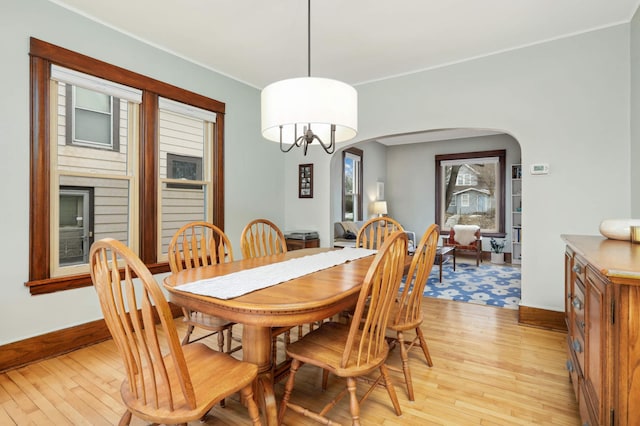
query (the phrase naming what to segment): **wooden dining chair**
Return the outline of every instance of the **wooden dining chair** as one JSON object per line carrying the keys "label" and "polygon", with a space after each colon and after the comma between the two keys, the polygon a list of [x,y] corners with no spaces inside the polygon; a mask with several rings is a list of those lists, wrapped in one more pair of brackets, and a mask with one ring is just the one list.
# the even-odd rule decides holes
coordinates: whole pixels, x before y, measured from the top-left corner
{"label": "wooden dining chair", "polygon": [[284,235],[277,225],[266,219],[257,219],[248,223],[243,230],[241,234],[241,251],[244,258],[254,258],[272,255],[287,252],[287,247]]}
{"label": "wooden dining chair", "polygon": [[[218,227],[208,222],[196,221],[184,225],[174,234],[168,248],[169,265],[172,273],[176,273],[183,270],[229,262],[234,261],[232,246],[226,234]],[[183,319],[188,327],[182,342],[183,345],[190,343],[190,337],[195,327],[199,327],[211,332],[195,340],[196,341],[217,334],[217,343],[220,352],[224,351],[225,336],[223,331],[227,330],[227,345],[226,352],[231,353],[241,349],[240,344],[232,349],[231,344],[233,340],[232,328],[234,323],[222,318],[182,308],[184,315]]]}
{"label": "wooden dining chair", "polygon": [[[439,236],[439,225],[433,224],[424,233],[413,256],[406,278],[405,285],[400,297],[393,306],[388,327],[395,335],[391,340],[393,346],[397,343],[400,348],[401,354],[402,370],[404,374],[409,400],[414,401],[414,392],[411,377],[408,353],[416,344],[421,347],[428,366],[433,366],[429,351],[421,329],[421,325],[423,321],[422,303],[424,290],[434,262]],[[416,335],[411,341],[405,341],[404,331],[414,330]]]}
{"label": "wooden dining chair", "polygon": [[[318,328],[287,347],[287,355],[292,358],[290,373],[285,388],[279,411],[279,420],[282,421],[288,408],[321,423],[333,424],[325,415],[348,392],[350,397],[350,410],[353,425],[360,425],[360,402],[364,401],[378,383],[384,384],[390,397],[396,414],[401,415],[399,402],[385,363],[390,348],[384,336],[390,313],[399,291],[407,250],[407,235],[403,232],[398,231],[388,236],[376,255],[364,279],[356,305],[353,321],[349,325],[335,322],[324,323]],[[297,371],[305,363],[317,366],[327,372],[346,379],[346,388],[319,412],[313,412],[290,401]],[[357,378],[367,375],[378,369],[381,375],[359,401],[356,392]],[[326,373],[322,380],[326,381]]]}
{"label": "wooden dining chair", "polygon": [[242,401],[247,407],[253,425],[261,425],[258,408],[253,398],[252,386],[257,376],[257,365],[236,360],[229,355],[214,350],[201,343],[197,343],[181,346],[170,308],[162,290],[146,266],[127,246],[116,240],[108,238],[93,243],[90,253],[90,267],[91,277],[98,296],[105,321],[123,361],[126,377],[121,386],[121,397],[127,409],[120,421],[119,425],[129,425],[132,414],[148,422],[168,424],[182,424],[203,418],[217,402],[234,393],[240,392]]}
{"label": "wooden dining chair", "polygon": [[379,249],[382,245],[385,239],[394,232],[399,230],[404,231],[403,227],[395,220],[389,217],[384,216],[370,219],[363,224],[356,237],[356,247],[360,247],[370,249]]}

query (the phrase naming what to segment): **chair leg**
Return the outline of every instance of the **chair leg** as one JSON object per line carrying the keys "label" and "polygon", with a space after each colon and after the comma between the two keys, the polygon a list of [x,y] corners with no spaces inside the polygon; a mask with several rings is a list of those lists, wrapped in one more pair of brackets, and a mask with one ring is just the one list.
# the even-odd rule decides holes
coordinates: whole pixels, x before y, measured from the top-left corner
{"label": "chair leg", "polygon": [[401,416],[402,413],[398,399],[395,389],[389,375],[387,366],[383,364],[380,367],[381,374],[383,379],[385,383],[385,386],[392,402],[395,412],[397,416]]}
{"label": "chair leg", "polygon": [[276,367],[278,363],[277,358],[277,343],[278,339],[277,335],[272,335],[271,354],[271,370],[272,376],[274,375]]}
{"label": "chair leg", "polygon": [[[227,336],[226,349],[226,353],[231,353],[232,334],[232,327],[229,327],[227,330]],[[225,331],[222,331],[218,332],[222,334]]]}
{"label": "chair leg", "polygon": [[404,336],[402,331],[397,331],[397,339],[399,344],[401,356],[402,368],[403,371],[409,399],[411,401],[415,401],[414,393],[410,369],[407,349],[405,345]]}
{"label": "chair leg", "polygon": [[356,379],[352,377],[347,377],[347,387],[350,397],[350,411],[352,418],[352,426],[360,426],[360,411],[359,402],[356,393],[356,383],[357,383]]}
{"label": "chair leg", "polygon": [[260,413],[257,405],[253,397],[252,385],[250,385],[240,390],[242,398],[241,399],[244,403],[248,409],[249,415],[254,426],[261,426]]}
{"label": "chair leg", "polygon": [[327,388],[329,372],[328,370],[323,369],[323,375],[321,388],[324,392]]}
{"label": "chair leg", "polygon": [[293,387],[294,387],[295,376],[298,370],[302,364],[302,362],[294,358],[291,363],[290,369],[290,373],[285,386],[284,393],[282,399],[278,416],[278,423],[282,423],[285,413],[287,409],[287,405],[289,402]]}
{"label": "chair leg", "polygon": [[185,335],[182,341],[182,344],[183,346],[189,343],[190,336],[192,333],[194,329],[194,326],[189,324]]}
{"label": "chair leg", "polygon": [[131,411],[127,410],[126,411],[121,418],[118,424],[120,426],[129,426],[131,421],[132,415]]}
{"label": "chair leg", "polygon": [[217,333],[217,337],[218,351],[220,352],[224,352],[224,335],[223,330],[222,330]]}
{"label": "chair leg", "polygon": [[425,356],[425,358],[429,367],[433,367],[433,363],[431,359],[427,344],[421,329],[420,327],[416,327],[415,332],[416,330],[417,339],[419,339],[420,346]]}

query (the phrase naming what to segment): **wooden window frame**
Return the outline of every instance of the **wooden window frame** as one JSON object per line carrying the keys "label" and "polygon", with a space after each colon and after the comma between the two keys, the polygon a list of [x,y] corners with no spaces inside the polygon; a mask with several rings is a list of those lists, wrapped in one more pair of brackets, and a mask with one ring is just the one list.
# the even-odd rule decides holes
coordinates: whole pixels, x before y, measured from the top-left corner
{"label": "wooden window frame", "polygon": [[473,159],[475,158],[494,157],[498,157],[498,164],[497,171],[500,180],[499,185],[500,195],[497,200],[500,216],[497,223],[498,227],[497,232],[487,232],[481,231],[483,236],[503,238],[506,236],[505,230],[506,202],[506,150],[492,150],[488,151],[466,152],[460,153],[436,155],[435,160],[435,220],[442,230],[446,229],[441,219],[442,197],[443,185],[441,173],[441,162],[448,160]]}
{"label": "wooden window frame", "polygon": [[363,199],[363,188],[364,166],[363,150],[356,148],[346,148],[342,154],[342,166],[341,170],[342,174],[342,220],[345,220],[346,197],[345,188],[345,177],[344,164],[347,153],[361,157],[360,158],[360,177],[358,185],[358,208],[356,212],[354,212],[354,221],[362,221],[364,212]]}
{"label": "wooden window frame", "polygon": [[30,75],[31,123],[29,241],[29,281],[25,283],[32,295],[83,287],[92,285],[90,274],[83,274],[60,277],[51,277],[50,252],[51,248],[49,187],[51,175],[50,164],[50,134],[49,123],[51,65],[54,64],[142,90],[143,94],[140,112],[140,134],[139,197],[139,224],[140,257],[153,274],[170,271],[167,262],[159,263],[157,259],[158,219],[158,169],[159,165],[157,129],[158,115],[158,98],[161,96],[217,113],[216,130],[211,151],[213,196],[206,207],[212,211],[212,223],[224,230],[224,124],[225,104],[221,102],[72,51],[31,37],[30,42]]}

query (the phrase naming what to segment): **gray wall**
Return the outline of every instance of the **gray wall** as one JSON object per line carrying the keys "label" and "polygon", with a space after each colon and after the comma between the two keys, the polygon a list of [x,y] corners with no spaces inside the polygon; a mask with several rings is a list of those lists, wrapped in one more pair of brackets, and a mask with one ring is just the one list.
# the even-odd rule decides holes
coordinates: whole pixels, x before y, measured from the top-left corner
{"label": "gray wall", "polygon": [[104,27],[45,0],[3,0],[0,15],[0,52],[3,62],[0,72],[6,84],[0,102],[0,136],[3,154],[0,158],[0,166],[5,178],[0,181],[0,194],[3,200],[11,200],[0,205],[0,233],[6,242],[0,246],[0,270],[2,274],[2,296],[0,300],[0,345],[94,320],[102,317],[95,292],[92,287],[33,297],[23,283],[28,281],[29,242],[29,40],[31,36],[210,97],[226,103],[225,132],[225,156],[226,230],[239,256],[239,237],[245,223],[258,216],[267,217],[277,223],[284,224],[284,195],[281,190],[284,177],[284,157],[274,144],[265,143],[260,133],[260,91]]}
{"label": "gray wall", "polygon": [[[630,128],[630,26],[624,24],[441,68],[359,86],[359,140],[373,140],[376,136],[449,128],[480,128],[500,130],[512,136],[519,143],[525,172],[523,176],[523,222],[522,305],[560,311],[564,309],[563,288],[563,244],[561,234],[598,234],[599,223],[606,218],[631,217]],[[549,163],[549,175],[537,176],[527,173],[533,163]],[[393,183],[395,174],[388,165],[388,178]],[[402,217],[412,214],[395,210]]]}
{"label": "gray wall", "polygon": [[629,158],[631,165],[631,190],[630,195],[631,201],[632,217],[636,218],[640,218],[640,168],[638,165],[640,162],[640,59],[640,14],[637,10],[630,25],[630,50],[631,72],[630,84],[631,102],[630,115],[631,141]]}
{"label": "gray wall", "polygon": [[[359,94],[359,135],[353,143],[372,140],[382,135],[455,127],[491,128],[507,132],[520,144],[525,171],[531,163],[546,162],[552,167],[549,176],[523,175],[523,226],[528,232],[523,240],[523,305],[563,310],[563,246],[560,233],[598,234],[598,223],[605,218],[631,216],[632,195],[635,215],[640,215],[637,172],[631,175],[629,153],[638,158],[639,146],[638,137],[630,138],[631,126],[636,137],[638,120],[630,121],[631,101],[630,24],[617,26],[450,66],[357,87]],[[264,215],[287,229],[318,229],[324,246],[329,244],[335,208],[335,174],[331,171],[336,158],[312,149],[306,158],[296,151],[283,156],[274,144],[266,143],[260,135],[259,91],[92,22],[44,0],[4,0],[0,17],[0,53],[4,60],[0,72],[7,83],[0,102],[0,136],[3,149],[0,166],[6,177],[0,182],[0,194],[5,201],[0,208],[0,233],[7,242],[0,247],[3,292],[0,301],[0,345],[101,318],[101,313],[92,287],[33,297],[22,284],[28,279],[29,135],[29,39],[30,35],[227,103],[225,160],[226,230],[236,245],[243,225],[252,218]],[[314,199],[297,199],[297,166],[301,163],[314,163]],[[390,198],[397,184],[389,165],[396,163],[392,155],[385,174],[385,191]],[[389,207],[417,228],[421,223],[397,207],[404,201]],[[637,18],[633,23],[633,59],[637,63]],[[373,163],[382,162],[383,148],[378,149]],[[370,176],[374,191],[378,173]],[[638,85],[634,77],[634,93]]]}

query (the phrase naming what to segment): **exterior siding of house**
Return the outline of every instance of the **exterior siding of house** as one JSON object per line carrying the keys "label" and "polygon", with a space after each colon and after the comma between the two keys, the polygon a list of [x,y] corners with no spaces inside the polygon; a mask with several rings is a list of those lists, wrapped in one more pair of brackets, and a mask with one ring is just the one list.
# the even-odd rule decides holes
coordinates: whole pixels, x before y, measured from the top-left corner
{"label": "exterior siding of house", "polygon": [[[125,243],[129,243],[129,181],[89,176],[96,173],[123,176],[127,176],[128,140],[128,102],[120,101],[120,141],[117,151],[86,146],[70,145],[66,144],[66,108],[65,83],[58,83],[58,124],[57,128],[58,144],[58,170],[87,175],[85,176],[60,175],[59,186],[94,187],[94,227],[93,240],[109,237],[117,239]],[[167,153],[203,158],[207,124],[201,119],[193,118],[167,111],[161,110],[159,135],[160,145],[160,165],[159,176],[161,180],[167,178]],[[206,189],[205,185],[191,189],[167,188],[167,183],[162,183],[161,212],[161,242],[160,253],[166,254],[169,241],[176,230],[189,221],[206,219],[205,207]]]}

